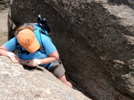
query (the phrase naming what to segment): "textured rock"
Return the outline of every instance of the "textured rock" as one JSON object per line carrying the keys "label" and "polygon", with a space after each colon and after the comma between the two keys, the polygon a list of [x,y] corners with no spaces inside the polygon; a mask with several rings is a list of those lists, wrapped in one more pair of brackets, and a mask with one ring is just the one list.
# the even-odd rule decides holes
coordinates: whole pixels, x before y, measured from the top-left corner
{"label": "textured rock", "polygon": [[7,35],[8,37],[8,32],[7,21],[9,4],[10,0],[0,0],[0,36],[1,34],[0,41],[0,45],[1,45],[7,41],[8,39]]}
{"label": "textured rock", "polygon": [[59,80],[46,70],[42,68],[38,67],[42,70],[37,69],[31,70],[27,70],[23,68],[24,67],[18,64],[14,64],[6,57],[4,57],[0,56],[0,99],[3,100],[92,100],[85,96],[80,92],[76,90],[74,90],[67,86]]}
{"label": "textured rock", "polygon": [[46,17],[49,23],[51,30],[51,36],[59,51],[63,62],[67,71],[66,75],[67,74],[69,78],[78,89],[88,96],[94,99],[99,100],[130,100],[134,99],[134,81],[133,77],[134,57],[133,53],[134,39],[134,27],[133,0],[42,0],[35,1],[31,0],[12,0],[11,11],[9,14],[9,39],[13,33],[15,26],[19,26],[25,22],[36,22],[36,16],[39,12],[43,17]]}
{"label": "textured rock", "polygon": [[9,6],[9,4],[11,0],[0,0],[0,10],[4,10],[8,8]]}
{"label": "textured rock", "polygon": [[8,28],[7,25],[8,27],[7,22],[8,15],[7,17],[8,13],[8,9],[7,9],[0,11],[0,26],[1,24],[0,29],[0,45],[1,45],[7,41],[8,39]]}

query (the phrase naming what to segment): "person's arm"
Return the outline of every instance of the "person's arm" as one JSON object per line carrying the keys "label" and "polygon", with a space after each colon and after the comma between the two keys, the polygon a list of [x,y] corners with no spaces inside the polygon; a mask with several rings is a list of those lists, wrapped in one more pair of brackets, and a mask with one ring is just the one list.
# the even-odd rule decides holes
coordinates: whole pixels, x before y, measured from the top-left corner
{"label": "person's arm", "polygon": [[59,61],[59,54],[57,50],[54,51],[54,52],[47,57],[43,59],[40,59],[41,64],[46,64],[57,61],[58,59]]}
{"label": "person's arm", "polygon": [[12,52],[7,50],[3,44],[1,47],[0,45],[0,55],[2,56],[6,56],[10,58],[12,62],[16,63],[20,63],[20,58]]}
{"label": "person's arm", "polygon": [[57,50],[54,51],[54,52],[49,55],[48,56],[48,57],[41,59],[34,59],[29,61],[28,66],[34,66],[32,67],[39,65],[48,64],[52,62],[54,62],[58,60],[59,60],[59,54]]}
{"label": "person's arm", "polygon": [[52,42],[51,39],[42,34],[41,36],[43,48],[44,48],[46,53],[48,56],[48,57],[41,59],[34,59],[29,62],[28,66],[34,66],[48,64],[52,62],[54,62],[58,60],[59,58],[59,54],[55,46]]}
{"label": "person's arm", "polygon": [[3,46],[5,45],[3,45],[1,46],[0,47],[0,55],[3,56],[7,56],[7,53],[11,51],[9,51]]}

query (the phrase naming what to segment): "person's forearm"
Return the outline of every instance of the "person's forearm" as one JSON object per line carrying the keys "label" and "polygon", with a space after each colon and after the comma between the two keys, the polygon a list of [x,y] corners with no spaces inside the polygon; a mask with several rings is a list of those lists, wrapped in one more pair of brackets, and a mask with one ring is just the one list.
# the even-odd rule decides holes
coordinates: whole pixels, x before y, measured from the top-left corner
{"label": "person's forearm", "polygon": [[[6,56],[10,58],[13,56],[17,56],[17,55],[10,51],[6,50],[2,48],[2,50],[0,47],[0,55],[2,56]],[[13,62],[15,61],[13,60],[12,58]]]}
{"label": "person's forearm", "polygon": [[13,54],[14,54],[14,53],[7,50],[4,46],[3,44],[1,47],[0,45],[0,55],[3,56],[7,56],[8,51],[9,52]]}
{"label": "person's forearm", "polygon": [[39,59],[41,65],[42,64],[48,64],[52,62],[54,62],[58,60],[59,60],[59,54],[57,50],[55,50],[55,51],[48,56],[48,57],[41,59]]}
{"label": "person's forearm", "polygon": [[7,53],[11,51],[8,51],[4,49],[1,49],[0,47],[0,55],[3,56],[7,56]]}
{"label": "person's forearm", "polygon": [[2,48],[0,48],[0,55],[2,56],[6,56],[10,58],[12,62],[16,63],[20,63],[21,59],[16,55],[12,52]]}
{"label": "person's forearm", "polygon": [[40,61],[41,66],[43,64],[48,64],[52,62],[54,62],[58,60],[59,60],[59,58],[53,57],[46,57],[48,58],[39,59]]}

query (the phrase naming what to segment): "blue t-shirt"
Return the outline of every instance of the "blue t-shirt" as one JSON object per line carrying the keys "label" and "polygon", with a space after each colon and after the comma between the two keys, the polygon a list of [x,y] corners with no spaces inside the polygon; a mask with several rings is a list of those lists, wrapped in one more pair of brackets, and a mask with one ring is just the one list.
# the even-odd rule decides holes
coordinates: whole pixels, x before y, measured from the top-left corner
{"label": "blue t-shirt", "polygon": [[[41,34],[42,44],[40,45],[44,45],[42,47],[44,48],[45,52],[43,52],[39,50],[33,53],[28,53],[30,54],[24,53],[21,54],[20,52],[19,56],[21,59],[26,60],[38,59],[42,59],[48,57],[48,55],[53,53],[56,49],[55,45],[54,45],[49,37],[44,35],[45,34]],[[4,44],[5,48],[10,51],[14,51],[18,49],[17,46],[17,38],[15,37],[9,40],[9,41]],[[46,67],[46,65],[49,69],[53,64],[55,62],[52,62],[52,64],[51,62],[49,66],[49,64],[41,65],[39,66]],[[24,48],[23,49],[26,51]]]}

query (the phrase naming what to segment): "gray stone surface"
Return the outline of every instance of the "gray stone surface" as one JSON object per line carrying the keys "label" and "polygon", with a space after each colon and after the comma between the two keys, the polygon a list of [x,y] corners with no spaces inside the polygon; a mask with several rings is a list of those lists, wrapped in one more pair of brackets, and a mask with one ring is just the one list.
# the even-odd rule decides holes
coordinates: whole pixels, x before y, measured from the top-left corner
{"label": "gray stone surface", "polygon": [[24,69],[22,65],[12,63],[9,58],[1,56],[0,57],[0,100],[91,100],[82,94],[82,93],[67,86],[46,70],[41,67],[37,67],[40,69],[42,69],[43,70],[38,70],[36,69],[32,70],[28,70]]}
{"label": "gray stone surface", "polygon": [[8,15],[7,17],[8,13],[8,9],[4,9],[6,10],[1,10],[0,13],[0,45],[1,45],[7,41],[8,39],[8,28],[7,25],[8,27],[7,23],[8,25],[7,21]]}
{"label": "gray stone surface", "polygon": [[36,22],[36,16],[39,12],[43,17],[46,17],[49,23],[51,30],[50,34],[59,51],[62,60],[64,64],[67,71],[66,73],[68,77],[73,83],[76,87],[86,95],[96,100],[134,100],[134,76],[133,78],[134,56],[133,52],[134,44],[134,16],[133,12],[134,12],[133,0],[42,0],[35,1],[31,0],[12,0],[11,11],[9,14],[9,33],[12,34],[14,30],[14,26],[18,26],[26,22]]}
{"label": "gray stone surface", "polygon": [[[24,69],[22,65],[12,63],[7,57],[0,56],[0,96],[0,100],[80,100],[78,99],[85,100],[92,100],[85,96],[80,92],[76,90],[74,90],[70,88],[56,78],[50,73],[48,71],[40,67],[40,69],[42,69],[42,71],[40,70],[28,70]],[[0,5],[1,8],[2,6],[2,10],[0,12],[0,45],[1,45],[7,41],[8,33],[7,21],[8,13],[8,6],[6,6],[4,5],[9,5],[7,1],[7,3],[4,1],[0,1]],[[3,3],[1,3],[1,2],[5,2]]]}
{"label": "gray stone surface", "polygon": [[9,4],[11,0],[0,0],[0,11],[3,10],[7,9],[9,6]]}

